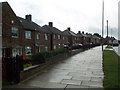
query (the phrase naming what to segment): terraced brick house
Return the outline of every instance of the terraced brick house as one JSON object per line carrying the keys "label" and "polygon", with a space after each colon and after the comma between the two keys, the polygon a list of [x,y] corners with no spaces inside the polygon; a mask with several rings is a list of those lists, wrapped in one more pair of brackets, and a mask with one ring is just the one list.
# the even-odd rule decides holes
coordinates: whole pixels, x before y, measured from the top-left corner
{"label": "terraced brick house", "polygon": [[77,43],[77,35],[73,32],[71,30],[69,26],[67,29],[62,32],[67,36],[68,40],[68,42],[67,42],[69,45],[70,46]]}
{"label": "terraced brick house", "polygon": [[42,30],[50,33],[50,50],[57,49],[58,48],[62,48],[64,45],[65,43],[66,45],[67,37],[62,33],[63,32],[58,29],[59,28],[53,27],[53,22],[49,22],[49,24],[47,25],[42,26]]}
{"label": "terraced brick house", "polygon": [[26,19],[19,17],[18,18],[20,21],[22,25],[24,30],[23,33],[24,38],[23,39],[23,43],[24,41],[23,45],[24,51],[23,55],[26,56],[31,56],[31,55],[42,51],[46,51],[50,50],[50,36],[49,32],[45,31],[47,30],[42,30],[42,29],[39,25],[32,21],[32,15],[26,15],[25,18]]}
{"label": "terraced brick house", "polygon": [[84,38],[81,32],[82,31],[78,31],[77,35],[78,41],[77,39],[77,43],[82,44],[83,44],[84,40],[83,42]]}
{"label": "terraced brick house", "polygon": [[2,56],[5,57],[15,57],[17,55],[22,55],[23,51],[22,42],[23,38],[22,40],[23,35],[23,31],[22,26],[17,17],[16,16],[16,15],[10,6],[7,2],[3,2],[1,3],[2,5]]}

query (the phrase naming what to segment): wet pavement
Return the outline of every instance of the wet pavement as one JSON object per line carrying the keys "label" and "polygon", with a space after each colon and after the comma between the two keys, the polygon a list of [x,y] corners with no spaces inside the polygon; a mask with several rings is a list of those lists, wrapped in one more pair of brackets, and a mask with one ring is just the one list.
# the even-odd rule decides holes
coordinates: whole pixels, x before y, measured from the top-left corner
{"label": "wet pavement", "polygon": [[116,47],[113,47],[114,51],[120,56],[120,45]]}
{"label": "wet pavement", "polygon": [[62,88],[68,90],[66,89],[73,88],[102,88],[103,86],[103,82],[104,74],[102,68],[102,55],[101,46],[93,48],[89,50],[87,50],[85,51],[75,55],[62,61],[57,63],[57,64],[52,65],[48,68],[47,69],[42,71],[42,73],[37,74],[32,78],[21,83],[18,85],[23,86],[41,88]]}

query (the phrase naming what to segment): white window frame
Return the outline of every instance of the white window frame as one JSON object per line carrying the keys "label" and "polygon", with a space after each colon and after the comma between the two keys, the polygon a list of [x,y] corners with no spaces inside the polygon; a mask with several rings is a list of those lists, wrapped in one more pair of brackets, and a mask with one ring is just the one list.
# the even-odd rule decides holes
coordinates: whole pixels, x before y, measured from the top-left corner
{"label": "white window frame", "polygon": [[63,35],[63,39],[64,41],[64,37]]}
{"label": "white window frame", "polygon": [[45,32],[45,40],[48,40],[48,36]]}
{"label": "white window frame", "polygon": [[54,49],[56,49],[56,44],[54,44]]}
{"label": "white window frame", "polygon": [[31,31],[25,31],[25,38],[27,39],[31,39]]}
{"label": "white window frame", "polygon": [[39,40],[40,38],[39,34],[40,35],[38,32],[36,35],[36,39]]}
{"label": "white window frame", "polygon": [[45,51],[48,51],[48,47],[46,45],[45,47]]}
{"label": "white window frame", "polygon": [[[32,55],[32,48],[30,46],[26,46],[25,48],[25,54],[27,55]],[[26,49],[27,51],[28,49],[30,53],[28,54],[27,53]]]}
{"label": "white window frame", "polygon": [[56,36],[54,33],[54,38],[55,40]]}
{"label": "white window frame", "polygon": [[58,40],[60,40],[60,35],[58,35]]}
{"label": "white window frame", "polygon": [[15,55],[22,55],[22,48],[12,48],[12,56],[15,57],[17,56]]}
{"label": "white window frame", "polygon": [[58,48],[60,48],[60,44],[58,44]]}
{"label": "white window frame", "polygon": [[[19,31],[17,27],[12,26],[11,31],[11,36],[14,38],[18,38],[19,36]],[[16,35],[18,36],[14,36],[13,33],[16,34],[13,32],[17,32]]]}

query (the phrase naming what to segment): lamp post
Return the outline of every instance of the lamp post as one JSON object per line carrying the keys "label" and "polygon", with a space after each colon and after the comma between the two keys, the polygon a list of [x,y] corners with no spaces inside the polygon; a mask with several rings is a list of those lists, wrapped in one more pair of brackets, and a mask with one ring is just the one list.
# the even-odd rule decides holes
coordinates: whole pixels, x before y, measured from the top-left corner
{"label": "lamp post", "polygon": [[107,22],[107,46],[109,43],[108,32],[108,19]]}
{"label": "lamp post", "polygon": [[102,52],[103,50],[103,43],[104,45],[103,39],[104,41],[103,37],[104,27],[104,0],[103,0],[102,9]]}

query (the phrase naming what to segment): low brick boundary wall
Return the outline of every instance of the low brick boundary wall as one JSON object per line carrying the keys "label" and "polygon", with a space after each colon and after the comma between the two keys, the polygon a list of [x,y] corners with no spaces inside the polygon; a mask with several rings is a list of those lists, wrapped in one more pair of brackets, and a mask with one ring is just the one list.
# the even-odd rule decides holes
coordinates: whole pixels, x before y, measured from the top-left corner
{"label": "low brick boundary wall", "polygon": [[53,64],[59,61],[64,60],[67,58],[79,53],[84,50],[80,49],[76,49],[78,50],[73,50],[66,53],[60,54],[53,57],[49,58],[46,59],[46,63],[38,65],[35,66],[35,67],[28,69],[23,70],[25,71],[21,71],[20,76],[20,81],[22,81],[31,77],[37,73],[39,73],[39,72],[52,64]]}

